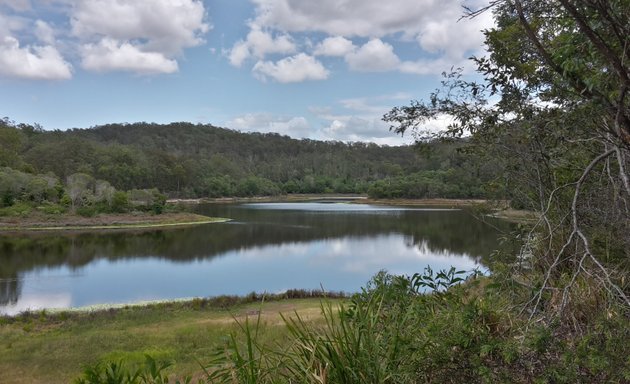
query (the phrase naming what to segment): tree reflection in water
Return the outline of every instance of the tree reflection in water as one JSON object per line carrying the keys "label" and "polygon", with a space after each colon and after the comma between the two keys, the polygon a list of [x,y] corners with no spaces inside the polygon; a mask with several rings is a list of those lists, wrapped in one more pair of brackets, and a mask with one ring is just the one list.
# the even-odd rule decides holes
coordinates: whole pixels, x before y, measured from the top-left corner
{"label": "tree reflection in water", "polygon": [[211,204],[198,207],[199,212],[207,215],[232,218],[233,222],[172,229],[90,232],[67,232],[1,235],[0,240],[0,306],[15,304],[19,300],[21,289],[21,276],[32,271],[64,266],[74,271],[97,260],[110,261],[155,258],[177,263],[187,263],[219,257],[229,252],[273,245],[300,244],[333,239],[370,239],[389,234],[403,235],[407,246],[440,255],[465,255],[482,264],[486,264],[492,251],[499,246],[497,229],[507,232],[513,229],[510,224],[496,220],[492,220],[492,226],[478,220],[465,211],[448,211],[365,208],[361,210],[346,210],[338,204],[322,210],[320,205],[310,205],[318,209],[275,209],[265,209],[261,206],[223,205]]}

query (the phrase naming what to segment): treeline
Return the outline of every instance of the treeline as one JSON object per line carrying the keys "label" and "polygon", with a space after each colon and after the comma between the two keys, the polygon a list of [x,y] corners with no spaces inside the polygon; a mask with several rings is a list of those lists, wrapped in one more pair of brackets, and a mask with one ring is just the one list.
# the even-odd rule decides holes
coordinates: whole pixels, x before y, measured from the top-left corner
{"label": "treeline", "polygon": [[112,124],[86,129],[46,131],[37,125],[17,124],[4,117],[0,122],[0,165],[32,174],[50,174],[64,181],[71,175],[81,173],[109,183],[118,190],[124,190],[156,188],[171,197],[209,197],[274,195],[292,193],[369,193],[376,197],[483,197],[496,192],[488,188],[497,173],[495,165],[484,163],[460,152],[465,142],[429,144],[422,154],[412,146],[390,147],[367,143],[324,142],[306,139],[298,140],[272,133],[243,133],[213,126],[187,123],[174,123],[165,125],[146,123]]}
{"label": "treeline", "polygon": [[20,171],[7,167],[1,167],[0,172],[0,216],[26,216],[34,209],[47,214],[59,214],[68,211],[85,216],[92,216],[98,213],[124,213],[132,210],[149,211],[157,214],[162,213],[166,202],[166,196],[162,194],[156,189],[134,189],[127,191],[120,191],[113,187],[109,182],[96,179],[89,175],[82,173],[77,173],[70,175],[62,182],[57,176],[50,172],[46,174],[33,174]]}

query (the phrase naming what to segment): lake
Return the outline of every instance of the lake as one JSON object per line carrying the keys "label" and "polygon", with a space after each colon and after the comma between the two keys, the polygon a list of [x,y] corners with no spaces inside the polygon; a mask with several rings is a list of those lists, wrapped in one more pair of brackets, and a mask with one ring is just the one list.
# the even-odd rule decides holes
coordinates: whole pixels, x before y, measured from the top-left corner
{"label": "lake", "polygon": [[223,295],[243,295],[254,291],[278,293],[290,289],[324,289],[330,291],[357,292],[378,270],[410,275],[430,265],[434,270],[454,266],[459,269],[482,268],[499,244],[498,237],[513,227],[508,223],[493,219],[479,220],[466,210],[408,207],[379,206],[333,202],[301,203],[207,204],[196,207],[197,213],[233,219],[229,222],[178,228],[124,231],[31,233],[27,234],[0,234],[0,313],[14,314],[27,309],[64,308]]}

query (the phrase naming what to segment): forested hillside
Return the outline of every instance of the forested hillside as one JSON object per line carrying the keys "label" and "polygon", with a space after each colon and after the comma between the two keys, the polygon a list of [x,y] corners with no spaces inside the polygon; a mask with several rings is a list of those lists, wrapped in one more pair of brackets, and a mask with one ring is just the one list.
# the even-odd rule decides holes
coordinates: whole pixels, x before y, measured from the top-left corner
{"label": "forested hillside", "polygon": [[489,192],[500,193],[493,185],[496,167],[460,152],[466,145],[465,141],[431,144],[421,153],[411,146],[392,147],[361,143],[325,142],[305,139],[298,140],[276,134],[244,133],[212,126],[187,123],[174,123],[163,125],[149,123],[113,124],[86,129],[75,129],[64,131],[46,131],[37,125],[17,124],[4,117],[0,122],[0,166],[34,174],[47,174],[58,178],[63,183],[73,174],[80,173],[108,182],[118,190],[156,188],[172,197],[207,197],[273,195],[288,193],[370,193],[376,197],[482,197]]}

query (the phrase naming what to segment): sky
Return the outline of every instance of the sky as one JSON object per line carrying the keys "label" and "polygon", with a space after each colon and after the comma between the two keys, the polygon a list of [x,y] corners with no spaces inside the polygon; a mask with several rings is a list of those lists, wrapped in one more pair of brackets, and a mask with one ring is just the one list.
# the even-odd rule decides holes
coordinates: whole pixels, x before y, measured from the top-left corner
{"label": "sky", "polygon": [[[482,0],[71,0],[0,0],[0,115],[20,123],[36,123],[48,129],[86,128],[102,124],[144,122],[166,123],[183,121],[214,125],[242,131],[275,132],[293,137],[322,140],[363,141],[392,145],[410,143],[413,138],[394,135],[381,116],[395,106],[426,98],[439,84],[442,72],[461,67],[473,73],[469,57],[483,55],[483,30],[493,26],[491,14],[487,13],[473,19],[462,19],[463,5],[474,8],[484,4]],[[437,129],[444,121],[431,122]]]}

